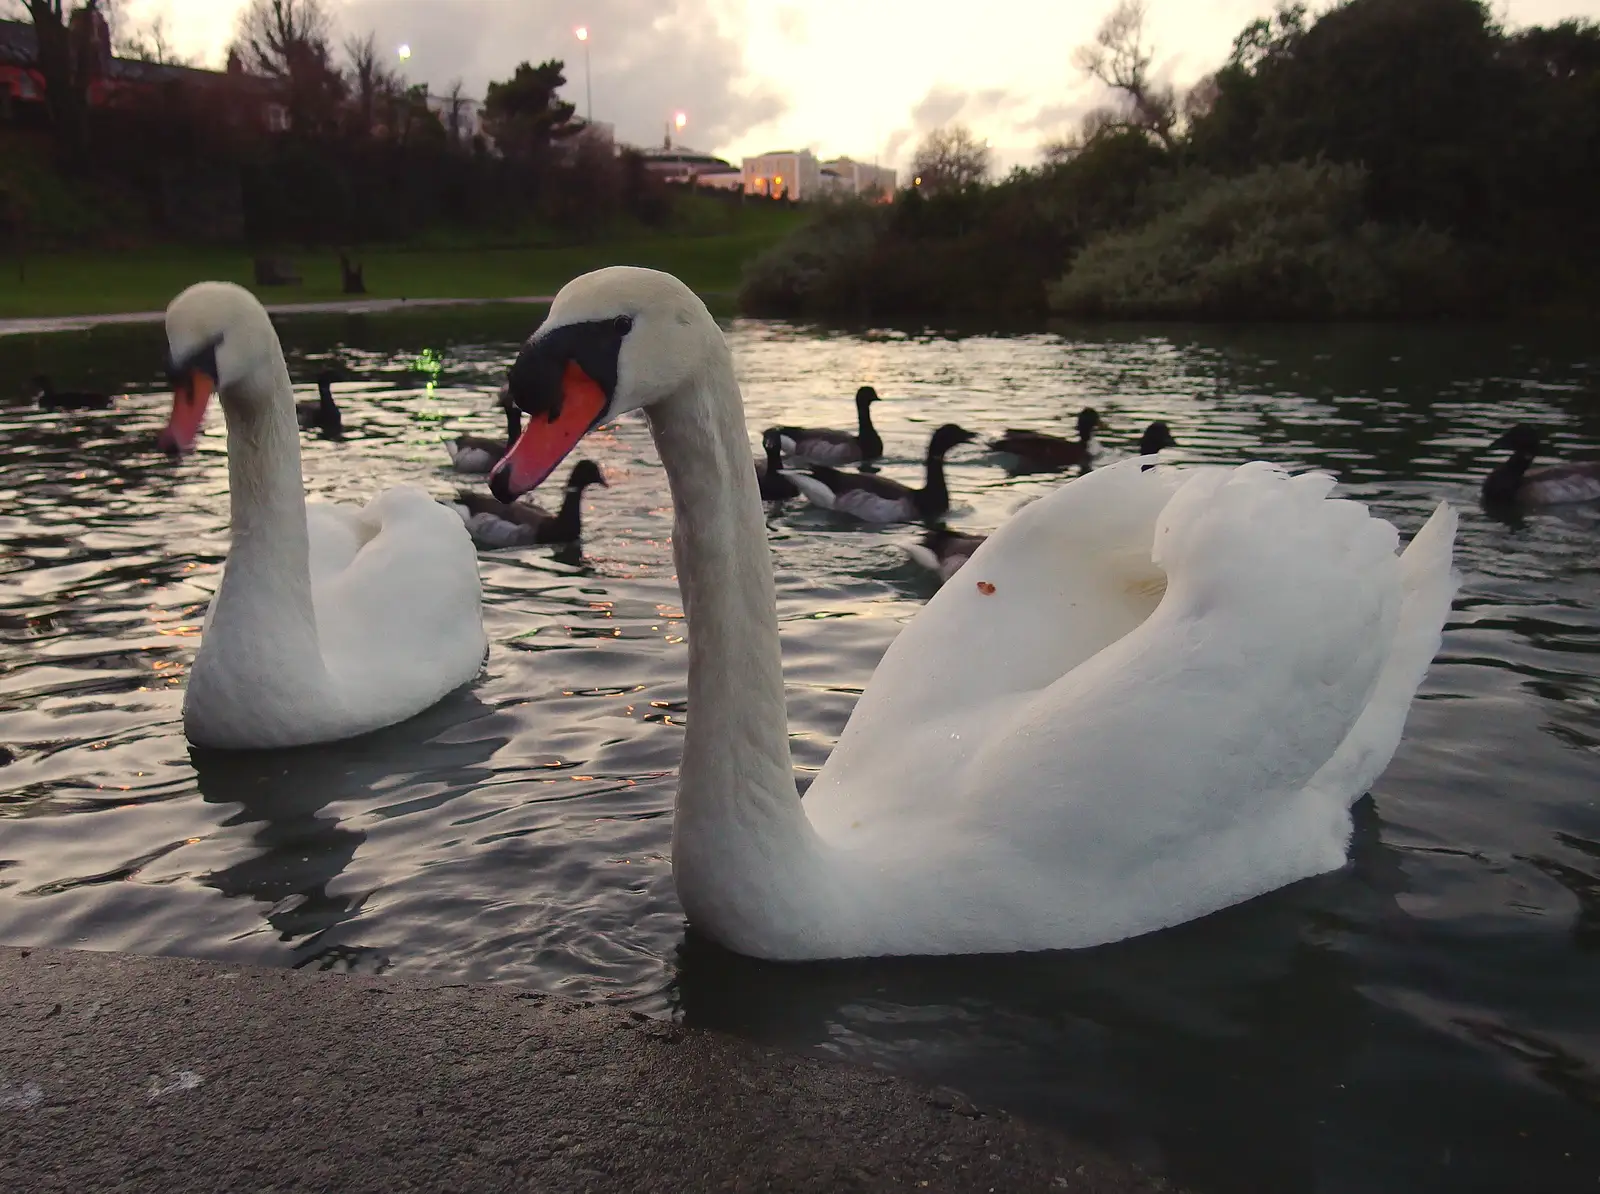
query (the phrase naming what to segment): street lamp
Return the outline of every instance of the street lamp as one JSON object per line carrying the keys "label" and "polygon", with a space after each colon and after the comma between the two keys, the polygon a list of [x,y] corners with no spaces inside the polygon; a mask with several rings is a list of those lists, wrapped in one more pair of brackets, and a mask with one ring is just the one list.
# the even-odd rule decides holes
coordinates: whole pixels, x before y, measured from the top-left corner
{"label": "street lamp", "polygon": [[397,51],[398,57],[402,62],[410,59],[412,51],[410,45],[402,42]]}
{"label": "street lamp", "polygon": [[589,31],[586,26],[579,26],[575,31],[576,38],[583,44],[585,63],[586,122],[592,125],[592,95],[590,62]]}
{"label": "street lamp", "polygon": [[665,143],[665,148],[672,148],[672,136],[674,128],[680,135],[687,122],[687,117],[684,112],[679,111],[674,114],[672,123],[668,126]]}

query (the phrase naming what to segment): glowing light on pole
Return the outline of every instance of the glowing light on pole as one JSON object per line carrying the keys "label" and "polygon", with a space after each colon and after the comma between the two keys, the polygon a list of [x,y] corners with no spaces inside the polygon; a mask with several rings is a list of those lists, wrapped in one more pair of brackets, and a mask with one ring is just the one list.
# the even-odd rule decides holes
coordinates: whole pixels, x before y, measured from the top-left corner
{"label": "glowing light on pole", "polygon": [[398,57],[402,62],[410,59],[412,53],[411,48],[408,43],[402,43],[397,50]]}
{"label": "glowing light on pole", "polygon": [[586,112],[585,121],[591,125],[593,121],[592,110],[592,92],[590,62],[590,37],[588,28],[580,25],[575,31],[576,38],[583,44],[585,65]]}

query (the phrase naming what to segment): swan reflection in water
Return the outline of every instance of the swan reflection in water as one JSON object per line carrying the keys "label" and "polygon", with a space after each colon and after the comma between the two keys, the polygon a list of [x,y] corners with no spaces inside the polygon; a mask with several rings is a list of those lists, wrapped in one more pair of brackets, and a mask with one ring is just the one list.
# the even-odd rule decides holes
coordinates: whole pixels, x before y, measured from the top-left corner
{"label": "swan reflection in water", "polygon": [[[354,824],[433,809],[490,778],[489,760],[508,740],[506,733],[472,733],[472,724],[493,715],[493,710],[464,690],[404,723],[356,739],[288,751],[190,751],[203,801],[240,806],[220,823],[224,830],[241,829],[248,835],[240,861],[197,878],[226,896],[250,899],[263,905],[261,930],[289,945],[290,957],[262,960],[298,967],[362,969],[381,973],[393,962],[386,953],[349,940],[369,892],[332,890],[368,836]],[[399,805],[386,805],[384,793],[394,790],[416,791],[419,786],[436,788],[436,794]],[[353,806],[353,812],[334,812],[334,805]],[[497,721],[479,728],[492,731]]]}

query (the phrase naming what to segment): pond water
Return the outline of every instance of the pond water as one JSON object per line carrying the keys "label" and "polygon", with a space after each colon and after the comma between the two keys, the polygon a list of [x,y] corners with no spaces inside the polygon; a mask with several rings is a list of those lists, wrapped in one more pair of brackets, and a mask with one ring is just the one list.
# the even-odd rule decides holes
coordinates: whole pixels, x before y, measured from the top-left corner
{"label": "pond water", "polygon": [[[191,755],[180,732],[182,682],[227,542],[224,436],[215,412],[196,456],[176,465],[152,450],[167,411],[158,326],[0,341],[0,394],[20,395],[33,372],[132,394],[116,411],[53,415],[0,399],[0,743],[14,759],[0,768],[0,940],[501,983],[588,998],[909,1074],[1078,1132],[1201,1191],[1597,1190],[1600,1175],[1600,512],[1591,506],[1501,522],[1476,504],[1488,442],[1512,420],[1538,422],[1563,456],[1600,449],[1600,358],[1585,335],[1560,330],[1083,328],[1024,335],[847,333],[736,321],[728,329],[754,429],[781,420],[848,426],[854,387],[875,384],[888,474],[913,480],[931,427],[952,419],[984,434],[1015,424],[1062,430],[1086,402],[1101,410],[1107,446],[1126,452],[1152,417],[1170,422],[1182,461],[1270,460],[1326,468],[1410,535],[1441,497],[1460,504],[1462,593],[1396,759],[1359,810],[1350,866],[1177,930],[1078,954],[793,966],[757,965],[686,936],[667,862],[674,781],[685,719],[685,632],[670,557],[669,494],[643,422],[627,418],[586,441],[612,488],[590,491],[582,559],[535,549],[482,556],[490,659],[477,684],[406,725],[343,745],[272,754]],[[347,439],[304,441],[307,489],[321,497],[361,501],[380,485],[409,480],[444,496],[456,483],[438,441],[447,430],[495,431],[490,399],[536,311],[280,321],[296,380],[337,358]],[[799,504],[771,516],[795,763],[803,783],[820,767],[882,652],[932,590],[900,550],[911,529],[853,530]],[[986,530],[1059,479],[1012,476],[970,447],[952,457],[953,526]]]}

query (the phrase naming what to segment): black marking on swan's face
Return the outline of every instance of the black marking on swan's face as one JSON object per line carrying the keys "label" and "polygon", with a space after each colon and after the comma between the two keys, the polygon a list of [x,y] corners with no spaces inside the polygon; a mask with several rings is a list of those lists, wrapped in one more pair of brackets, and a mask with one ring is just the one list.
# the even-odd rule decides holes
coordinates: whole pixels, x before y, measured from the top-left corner
{"label": "black marking on swan's face", "polygon": [[169,349],[166,359],[165,369],[169,383],[176,388],[197,372],[209,378],[214,387],[220,383],[216,353],[224,338],[218,334],[181,359],[174,359]]}
{"label": "black marking on swan's face", "polygon": [[507,387],[508,399],[529,416],[541,416],[553,422],[561,419],[567,364],[574,363],[602,389],[608,409],[616,392],[619,358],[624,337],[632,330],[633,320],[628,314],[610,318],[570,324],[535,334],[522,348],[509,373]]}

